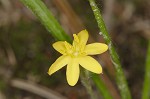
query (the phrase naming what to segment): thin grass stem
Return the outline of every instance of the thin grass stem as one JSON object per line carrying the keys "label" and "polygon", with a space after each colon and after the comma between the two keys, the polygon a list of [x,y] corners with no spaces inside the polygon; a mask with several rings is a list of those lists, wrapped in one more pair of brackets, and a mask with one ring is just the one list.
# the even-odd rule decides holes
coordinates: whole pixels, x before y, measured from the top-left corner
{"label": "thin grass stem", "polygon": [[113,64],[116,72],[115,71],[116,75],[116,81],[121,94],[122,99],[131,99],[130,91],[129,90],[125,76],[123,72],[123,70],[121,66],[121,63],[120,63],[118,55],[113,45],[110,37],[107,30],[101,14],[99,8],[98,8],[96,3],[95,0],[88,0],[92,9],[96,20],[98,24],[98,26],[105,41],[108,45],[109,46],[109,50],[112,61]]}

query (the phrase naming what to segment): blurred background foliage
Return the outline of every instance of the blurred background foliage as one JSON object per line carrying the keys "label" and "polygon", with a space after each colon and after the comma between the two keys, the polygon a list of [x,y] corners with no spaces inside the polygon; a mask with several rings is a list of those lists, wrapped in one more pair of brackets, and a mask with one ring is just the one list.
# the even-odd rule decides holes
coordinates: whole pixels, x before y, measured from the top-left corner
{"label": "blurred background foliage", "polygon": [[[44,27],[30,11],[18,0],[0,0],[0,99],[44,99],[49,97],[56,96],[55,99],[88,99],[89,97],[83,86],[81,84],[79,80],[78,84],[74,87],[70,87],[67,83],[65,77],[65,68],[50,77],[47,73],[49,67],[55,60],[59,55],[52,47],[52,44],[56,41],[48,32]],[[150,1],[148,0],[97,0],[97,4],[102,11],[104,19],[110,34],[120,56],[121,61],[125,74],[126,75],[133,99],[140,99],[142,87],[144,76],[145,61],[148,41],[150,37]],[[74,33],[77,33],[81,30],[86,28],[90,33],[90,42],[97,41],[104,42],[101,36],[98,36],[99,31],[94,17],[90,7],[87,0],[43,0],[48,7],[52,12],[64,29],[70,36]],[[102,64],[104,70],[104,74],[100,76],[105,82],[111,93],[115,99],[121,99],[119,94],[114,81],[114,70],[108,53],[103,54],[103,55],[96,57]],[[42,92],[44,92],[44,96],[43,97]],[[97,92],[95,88],[95,93]]]}

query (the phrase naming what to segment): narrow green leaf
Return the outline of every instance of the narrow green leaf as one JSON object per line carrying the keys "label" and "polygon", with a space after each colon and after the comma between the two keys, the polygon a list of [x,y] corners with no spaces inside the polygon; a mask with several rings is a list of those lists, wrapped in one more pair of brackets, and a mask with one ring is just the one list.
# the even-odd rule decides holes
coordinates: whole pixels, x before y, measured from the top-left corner
{"label": "narrow green leaf", "polygon": [[150,39],[149,41],[147,53],[146,63],[145,72],[144,82],[143,87],[142,95],[142,99],[150,99]]}
{"label": "narrow green leaf", "polygon": [[25,5],[36,15],[41,22],[46,28],[52,36],[58,40],[63,40],[61,41],[67,40],[65,41],[71,42],[71,41],[70,37],[66,34],[62,28],[52,14],[41,0],[19,0]]}
{"label": "narrow green leaf", "polygon": [[99,75],[95,74],[92,74],[92,78],[97,87],[99,91],[102,95],[104,99],[113,99],[111,94],[110,94],[109,90],[106,86],[104,82],[100,79]]}

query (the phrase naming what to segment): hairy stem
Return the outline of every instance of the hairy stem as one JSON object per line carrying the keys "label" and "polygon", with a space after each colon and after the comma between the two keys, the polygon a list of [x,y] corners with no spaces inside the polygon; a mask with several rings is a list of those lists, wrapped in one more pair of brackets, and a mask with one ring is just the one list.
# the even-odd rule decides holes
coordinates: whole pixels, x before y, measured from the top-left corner
{"label": "hairy stem", "polygon": [[90,81],[89,77],[90,79],[90,75],[88,71],[86,70],[81,69],[82,73],[81,71],[81,77],[80,75],[81,79],[81,82],[85,87],[91,98],[92,99],[97,99],[95,94],[93,90],[91,85]]}
{"label": "hairy stem", "polygon": [[101,30],[101,34],[103,37],[105,41],[108,45],[109,46],[109,50],[112,61],[115,68],[116,77],[116,81],[121,94],[122,99],[131,99],[130,91],[129,90],[125,76],[123,72],[123,69],[121,67],[121,63],[120,63],[118,55],[113,45],[110,37],[107,30],[101,14],[100,11],[97,6],[95,2],[95,0],[88,0],[95,16],[95,18],[98,24],[99,29]]}

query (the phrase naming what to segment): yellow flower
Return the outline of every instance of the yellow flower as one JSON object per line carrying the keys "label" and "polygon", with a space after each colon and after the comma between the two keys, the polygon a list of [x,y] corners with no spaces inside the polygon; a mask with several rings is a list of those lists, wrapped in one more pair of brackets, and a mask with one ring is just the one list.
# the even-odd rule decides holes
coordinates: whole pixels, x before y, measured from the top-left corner
{"label": "yellow flower", "polygon": [[102,73],[102,68],[100,64],[93,58],[87,55],[93,55],[100,54],[104,52],[108,49],[108,46],[106,44],[100,43],[94,43],[86,45],[87,41],[89,36],[87,31],[86,30],[82,30],[82,31],[77,34],[79,35],[73,34],[74,40],[72,45],[65,41],[59,41],[53,44],[54,49],[61,53],[62,54],[50,67],[48,73],[50,75],[57,71],[66,65],[67,65],[66,75],[68,84],[71,86],[74,86],[77,82],[79,78],[80,71],[79,68],[79,64],[84,68],[90,71],[98,74]]}

